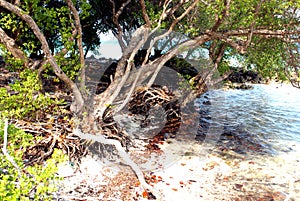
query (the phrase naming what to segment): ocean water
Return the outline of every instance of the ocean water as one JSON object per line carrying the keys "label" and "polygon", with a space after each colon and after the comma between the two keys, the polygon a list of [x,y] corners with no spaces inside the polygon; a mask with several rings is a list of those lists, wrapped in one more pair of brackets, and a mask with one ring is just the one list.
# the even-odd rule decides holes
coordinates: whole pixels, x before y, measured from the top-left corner
{"label": "ocean water", "polygon": [[[247,138],[263,146],[267,145],[266,149],[270,148],[269,152],[275,154],[277,153],[291,151],[296,145],[300,145],[300,89],[295,88],[287,84],[274,84],[270,85],[253,85],[254,88],[250,90],[214,90],[209,92],[197,100],[200,110],[209,114],[209,118],[203,116],[200,121],[207,122],[209,128],[205,131],[208,136],[211,132],[215,132],[214,140],[220,139],[225,131],[225,136],[233,133],[234,135]],[[211,129],[217,127],[218,129]]]}
{"label": "ocean water", "polygon": [[[208,92],[196,101],[200,114],[200,123],[203,129],[198,133],[199,137],[209,149],[211,153],[227,161],[228,164],[232,164],[232,161],[237,161],[237,165],[231,165],[234,175],[226,185],[229,186],[233,183],[242,184],[245,188],[244,192],[238,195],[242,200],[275,200],[300,200],[300,89],[295,88],[287,84],[271,84],[269,85],[253,85],[253,90],[227,90],[221,89]],[[273,199],[264,199],[269,192],[273,195]],[[247,199],[245,196],[250,193]]]}

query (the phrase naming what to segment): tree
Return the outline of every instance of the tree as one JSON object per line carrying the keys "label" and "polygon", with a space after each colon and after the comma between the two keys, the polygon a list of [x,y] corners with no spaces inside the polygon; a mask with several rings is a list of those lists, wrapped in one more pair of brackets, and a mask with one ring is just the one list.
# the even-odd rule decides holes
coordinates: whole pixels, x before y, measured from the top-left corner
{"label": "tree", "polygon": [[[188,1],[181,0],[149,1],[100,1],[94,0],[81,3],[68,0],[64,3],[60,1],[45,1],[39,5],[38,1],[25,1],[25,3],[10,3],[4,0],[0,0],[1,13],[2,19],[0,26],[1,42],[12,56],[22,61],[25,67],[31,68],[29,53],[38,52],[42,57],[42,66],[49,64],[57,77],[64,81],[73,94],[74,99],[71,109],[76,115],[83,112],[85,102],[92,98],[92,109],[88,114],[89,129],[85,130],[91,133],[101,133],[108,135],[101,127],[108,108],[114,113],[120,111],[129,100],[134,91],[145,81],[148,88],[152,86],[159,72],[167,62],[186,50],[188,56],[193,55],[193,51],[199,51],[199,47],[207,49],[213,65],[210,69],[203,71],[190,80],[202,94],[209,87],[219,82],[228,75],[226,55],[238,55],[246,58],[250,66],[269,75],[286,72],[299,77],[299,70],[297,64],[298,53],[295,48],[299,42],[299,11],[300,3],[292,0],[279,2],[275,0],[234,0],[206,1],[202,0]],[[83,45],[89,51],[97,41],[91,40],[84,34],[85,26],[95,35],[98,28],[102,32],[110,30],[114,33],[118,40],[122,49],[122,56],[118,62],[115,72],[109,86],[100,94],[89,96],[84,87],[86,81]],[[123,103],[114,107],[112,106],[124,86],[129,83],[131,84],[123,98]],[[80,68],[80,85],[76,84],[72,78],[70,72],[74,72],[74,65]],[[134,59],[140,49],[147,50],[139,66],[134,66]],[[164,52],[155,58],[150,56],[152,49],[159,47]],[[220,67],[224,67],[223,76],[217,78],[213,77]],[[58,16],[60,20],[60,25],[52,30],[53,22]],[[191,93],[185,100],[190,102],[197,93]],[[72,69],[65,68],[62,61],[69,63]],[[141,174],[133,164],[133,168],[137,173],[142,181]],[[105,141],[119,147],[115,141]],[[88,16],[84,15],[88,11],[92,13]],[[44,16],[42,12],[46,13],[52,17]],[[65,59],[69,54],[72,60]],[[23,41],[17,37],[21,34]],[[18,32],[14,31],[19,24]],[[274,58],[270,64],[270,56]],[[52,2],[56,6],[49,6]]]}

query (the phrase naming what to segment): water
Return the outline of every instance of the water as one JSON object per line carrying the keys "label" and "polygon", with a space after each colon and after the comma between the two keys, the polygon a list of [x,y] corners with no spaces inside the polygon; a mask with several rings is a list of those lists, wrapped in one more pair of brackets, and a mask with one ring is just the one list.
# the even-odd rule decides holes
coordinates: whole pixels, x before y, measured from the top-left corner
{"label": "water", "polygon": [[[213,145],[212,154],[226,160],[226,163],[231,164],[233,175],[225,185],[230,186],[230,182],[241,184],[246,188],[239,197],[246,195],[250,192],[251,200],[293,200],[300,200],[300,94],[300,90],[288,85],[273,85],[254,85],[253,90],[215,90],[207,93],[197,100],[201,116],[200,123],[203,129],[198,132],[198,139],[211,143],[207,138],[207,134],[211,134],[210,138],[216,140]],[[271,194],[275,197],[265,199],[267,194]],[[241,200],[248,200],[248,198],[241,198]],[[219,129],[210,129],[218,126]]]}
{"label": "water", "polygon": [[209,113],[209,118],[206,116],[202,117],[202,121],[210,123],[210,129],[213,124],[223,125],[223,134],[221,135],[228,133],[228,129],[235,130],[235,135],[248,138],[250,140],[254,141],[262,146],[267,146],[268,151],[275,154],[284,151],[292,150],[295,145],[300,145],[300,90],[288,85],[253,85],[255,89],[249,90],[216,90],[208,93],[198,100],[201,110]]}

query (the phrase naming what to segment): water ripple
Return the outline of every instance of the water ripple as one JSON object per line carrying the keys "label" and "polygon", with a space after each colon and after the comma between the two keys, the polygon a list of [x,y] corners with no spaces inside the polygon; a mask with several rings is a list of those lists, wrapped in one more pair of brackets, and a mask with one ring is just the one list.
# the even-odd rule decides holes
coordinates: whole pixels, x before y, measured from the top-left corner
{"label": "water ripple", "polygon": [[[234,127],[239,126],[238,132],[243,132],[250,133],[259,139],[261,146],[264,146],[268,143],[272,143],[272,145],[276,151],[282,151],[282,147],[291,142],[292,141],[300,144],[300,90],[286,85],[281,86],[265,85],[254,85],[254,89],[250,90],[217,90],[209,92],[196,101],[203,112],[204,111],[210,115],[204,115],[200,121],[208,123],[216,123]],[[209,101],[212,104],[202,104]],[[252,139],[248,138],[250,142]]]}

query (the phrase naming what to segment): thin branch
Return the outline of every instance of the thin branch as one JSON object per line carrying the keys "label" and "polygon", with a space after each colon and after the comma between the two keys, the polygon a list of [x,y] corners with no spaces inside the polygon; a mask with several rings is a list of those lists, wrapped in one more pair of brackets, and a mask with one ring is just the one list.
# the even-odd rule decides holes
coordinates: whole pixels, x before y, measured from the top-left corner
{"label": "thin branch", "polygon": [[[264,38],[276,38],[281,40],[285,42],[300,42],[300,37],[298,37],[300,33],[300,30],[270,30],[263,28],[265,29],[258,29],[251,31],[252,30],[250,29],[242,29],[226,31],[222,33],[223,32],[207,32],[207,35],[208,34],[227,43],[237,50],[239,52],[242,54],[246,53],[247,46],[246,45],[247,43],[241,38],[249,36],[249,33],[252,32],[253,37],[254,36],[258,36]],[[295,35],[295,38],[290,37]],[[250,43],[251,41],[247,42]],[[235,37],[234,39],[232,38]]]}
{"label": "thin branch", "polygon": [[224,3],[225,7],[222,12],[221,17],[217,14],[216,13],[217,17],[217,20],[215,24],[212,29],[212,31],[216,31],[224,21],[229,14],[230,4],[231,1],[229,0],[224,0]]}
{"label": "thin branch", "polygon": [[[182,19],[198,4],[199,0],[197,0],[192,4],[178,17],[173,21],[168,30],[168,31],[161,35],[156,37],[151,41],[150,46],[147,51],[147,53],[144,61],[143,62],[144,65],[147,61],[150,54],[152,48],[157,41],[169,35],[173,30],[176,24]],[[157,31],[159,25],[151,32],[150,36],[151,35]],[[165,15],[164,14],[163,12],[161,16]]]}
{"label": "thin branch", "polygon": [[210,4],[209,3],[202,0],[201,1],[202,3],[207,6],[208,6],[212,5]]}
{"label": "thin branch", "polygon": [[130,88],[129,92],[128,92],[126,97],[122,104],[119,106],[115,112],[115,113],[119,112],[125,107],[134,91],[135,87],[136,88],[138,80],[139,80],[141,73],[143,68],[139,68],[134,81],[132,84],[131,88]]}
{"label": "thin branch", "polygon": [[173,0],[166,0],[163,5],[163,10],[161,15],[158,21],[158,23],[157,27],[160,27],[163,20],[168,16],[168,12],[167,9],[169,5],[172,1]]}
{"label": "thin branch", "polygon": [[258,13],[262,3],[265,1],[263,0],[261,0],[258,4],[255,9],[255,13],[254,17],[253,22],[251,25],[250,30],[251,30],[247,38],[247,40],[245,46],[247,48],[248,48],[252,40],[253,33],[256,22],[257,16],[258,18]]}
{"label": "thin branch", "polygon": [[[285,30],[287,29],[279,30],[270,30],[266,28],[258,28],[258,27],[254,30],[253,31],[253,35],[264,37],[273,38],[277,38],[282,39],[285,37],[290,36],[299,36],[300,33],[300,30]],[[224,33],[220,32],[220,34],[224,35],[224,37],[241,36],[247,36],[251,30],[251,29],[247,28],[249,29],[243,29],[231,30],[223,32]],[[300,41],[299,37],[296,39],[299,41]]]}
{"label": "thin branch", "polygon": [[66,0],[67,4],[69,8],[73,14],[75,22],[75,27],[77,31],[77,40],[79,52],[80,58],[81,70],[80,79],[81,77],[80,84],[81,82],[81,87],[80,87],[82,90],[85,85],[85,65],[84,54],[82,40],[82,31],[79,14],[78,13],[72,1],[70,0]]}
{"label": "thin branch", "polygon": [[246,52],[245,43],[241,40],[237,41],[225,36],[226,35],[215,32],[212,32],[208,33],[208,34],[227,43],[235,49],[242,54],[245,54]]}
{"label": "thin branch", "polygon": [[214,85],[219,83],[225,79],[229,77],[228,76],[234,71],[232,70],[231,70],[227,72],[223,74],[223,75],[212,81],[210,80],[209,82],[210,86],[214,86]]}
{"label": "thin branch", "polygon": [[[167,17],[167,11],[168,5],[173,1],[171,0],[167,0],[164,2],[163,9],[162,14],[161,14],[159,19],[158,22],[157,26],[153,29],[149,35],[150,36],[154,34],[161,26],[162,21]],[[142,66],[146,64],[152,48],[154,45],[156,43],[151,41],[151,43],[147,51],[146,55],[142,64]]]}
{"label": "thin branch", "polygon": [[123,6],[121,6],[116,14],[116,18],[118,21],[119,16],[120,16],[124,9],[131,1],[132,0],[128,0],[121,5]]}
{"label": "thin branch", "polygon": [[148,87],[152,86],[159,72],[165,63],[173,57],[182,51],[193,48],[194,47],[200,44],[202,44],[208,41],[213,39],[213,36],[206,35],[202,35],[200,36],[199,36],[194,39],[186,41],[181,44],[178,45],[167,53],[165,54],[161,57],[152,62],[153,64],[155,63],[157,67],[156,67],[155,71],[152,76],[147,85]]}
{"label": "thin branch", "polygon": [[226,46],[226,44],[222,43],[220,49],[219,47],[219,51],[218,51],[216,56],[217,56],[216,58],[212,59],[213,61],[213,65],[215,66],[206,74],[208,75],[203,75],[204,79],[209,80],[211,80],[212,77],[214,73],[215,73],[219,66],[219,64],[221,61],[225,52]]}
{"label": "thin branch", "polygon": [[299,68],[299,52],[298,48],[295,48],[287,47],[286,51],[283,53],[282,54],[285,59],[286,59],[287,63],[284,70],[286,76],[292,85],[293,87],[300,88],[300,84],[299,77],[300,79]]}
{"label": "thin branch", "polygon": [[[62,57],[63,57],[67,54],[69,50],[65,47],[63,47],[61,51],[56,54],[57,55],[61,56]],[[77,34],[77,30],[73,27],[72,34],[70,38],[67,40],[71,41],[74,41]]]}
{"label": "thin branch", "polygon": [[222,59],[225,52],[226,46],[224,43],[222,43],[220,48],[219,49],[217,56],[217,57],[214,62],[215,63],[218,65],[221,61],[221,59]]}
{"label": "thin branch", "polygon": [[122,37],[123,33],[122,29],[118,21],[119,20],[119,16],[120,16],[124,9],[131,1],[132,0],[128,0],[122,4],[118,11],[116,13],[116,5],[114,1],[115,0],[110,0],[111,4],[112,2],[113,8],[113,16],[112,16],[114,24],[117,26],[118,33],[116,34],[115,35],[120,45],[122,52],[124,52],[126,47],[125,43],[124,42]]}
{"label": "thin branch", "polygon": [[175,19],[171,25],[169,30],[174,28],[174,26],[188,14],[194,7],[198,4],[199,0],[195,0],[194,3],[189,6],[180,16]]}
{"label": "thin branch", "polygon": [[151,26],[151,23],[148,15],[146,9],[145,1],[144,0],[140,0],[140,2],[142,10],[142,14],[144,19],[146,23],[146,26],[149,27]]}
{"label": "thin branch", "polygon": [[209,52],[209,56],[212,58],[214,54],[214,52],[218,42],[216,41],[218,40],[213,40],[209,48],[208,47]]}

